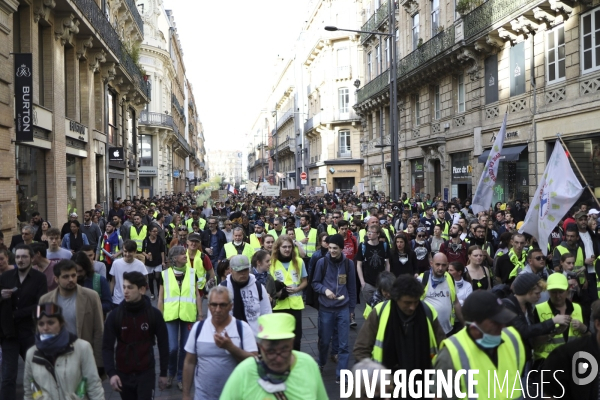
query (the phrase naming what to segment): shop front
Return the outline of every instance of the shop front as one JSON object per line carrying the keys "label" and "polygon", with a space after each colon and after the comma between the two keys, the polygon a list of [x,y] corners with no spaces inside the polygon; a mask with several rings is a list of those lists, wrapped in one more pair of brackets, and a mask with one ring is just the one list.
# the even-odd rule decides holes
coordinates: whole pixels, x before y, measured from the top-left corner
{"label": "shop front", "polygon": [[472,169],[470,152],[463,152],[451,154],[452,165],[451,174],[451,187],[450,198],[455,198],[457,197],[463,200],[472,196]]}
{"label": "shop front", "polygon": [[[585,181],[594,188],[595,196],[600,198],[600,134],[593,135],[571,139],[564,139],[566,145],[570,156],[569,159],[573,170],[579,179],[581,184],[585,186]],[[555,143],[554,141],[548,144],[548,158],[552,153]],[[574,159],[581,172],[581,175],[573,163]]]}
{"label": "shop front", "polygon": [[353,160],[349,164],[348,160],[331,160],[325,162],[327,171],[327,176],[326,181],[328,190],[333,191],[351,191],[354,186],[359,182],[362,174],[362,166],[363,160]]}
{"label": "shop front", "polygon": [[[499,202],[505,203],[529,198],[528,155],[527,145],[517,145],[513,146],[504,147],[501,152],[500,162],[497,179],[493,189],[493,197],[492,204]],[[478,162],[484,164],[486,163],[490,150],[485,150],[478,158]]]}
{"label": "shop front", "polygon": [[422,158],[411,160],[411,197],[414,197],[419,194],[424,194],[425,179],[424,174],[424,159]]}

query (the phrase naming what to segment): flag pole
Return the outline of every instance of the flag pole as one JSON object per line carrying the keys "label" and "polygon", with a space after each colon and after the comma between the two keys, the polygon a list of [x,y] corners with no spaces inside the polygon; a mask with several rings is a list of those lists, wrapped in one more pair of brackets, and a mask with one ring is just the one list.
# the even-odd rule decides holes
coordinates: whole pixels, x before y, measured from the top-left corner
{"label": "flag pole", "polygon": [[568,148],[562,139],[560,133],[557,133],[557,136],[560,141],[562,145],[564,150],[568,153],[569,157],[572,161],[584,182],[589,191],[599,207],[600,207],[600,203],[596,197],[595,193],[592,191],[585,177],[582,173],[577,164],[575,160],[571,155],[570,150],[569,152]]}

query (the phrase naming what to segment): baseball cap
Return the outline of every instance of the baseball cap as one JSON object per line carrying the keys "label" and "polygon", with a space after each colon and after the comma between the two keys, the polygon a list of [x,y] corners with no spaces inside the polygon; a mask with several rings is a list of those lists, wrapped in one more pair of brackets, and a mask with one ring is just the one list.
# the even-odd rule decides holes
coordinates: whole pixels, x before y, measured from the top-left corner
{"label": "baseball cap", "polygon": [[250,267],[250,261],[246,255],[240,254],[242,255],[236,255],[232,257],[229,264],[232,270],[237,272],[251,268]]}
{"label": "baseball cap", "polygon": [[78,215],[77,213],[72,213],[71,212],[70,217],[76,217],[77,219]]}
{"label": "baseball cap", "polygon": [[467,297],[462,308],[462,312],[466,321],[475,322],[477,323],[489,319],[501,324],[507,324],[515,318],[516,314],[506,308],[500,299],[490,292],[479,290],[481,291],[476,291]]}
{"label": "baseball cap", "polygon": [[524,221],[521,221],[517,223],[516,228],[518,230],[520,230],[524,223]]}
{"label": "baseball cap", "polygon": [[189,241],[196,241],[201,242],[201,235],[197,233],[193,233],[189,235],[188,238]]}
{"label": "baseball cap", "polygon": [[548,277],[547,282],[547,290],[567,290],[569,286],[567,278],[564,274],[560,273],[553,273]]}
{"label": "baseball cap", "polygon": [[254,223],[255,226],[264,227],[265,225],[263,221],[261,220],[259,220]]}
{"label": "baseball cap", "polygon": [[258,318],[258,331],[257,338],[268,340],[278,340],[294,338],[295,336],[294,332],[295,328],[295,319],[291,314],[283,313],[272,313],[263,315]]}
{"label": "baseball cap", "polygon": [[589,210],[588,215],[591,215],[600,214],[600,211],[596,210],[598,209],[593,208]]}
{"label": "baseball cap", "polygon": [[580,211],[578,212],[574,215],[574,219],[578,220],[578,219],[583,217],[587,217],[587,215],[589,214],[584,211]]}

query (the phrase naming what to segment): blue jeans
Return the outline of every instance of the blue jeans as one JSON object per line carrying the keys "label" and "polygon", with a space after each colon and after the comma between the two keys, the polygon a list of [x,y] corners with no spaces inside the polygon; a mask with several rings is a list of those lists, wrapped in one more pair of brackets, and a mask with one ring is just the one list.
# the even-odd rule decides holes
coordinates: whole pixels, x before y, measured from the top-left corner
{"label": "blue jeans", "polygon": [[326,363],[329,350],[329,345],[334,334],[334,327],[337,327],[337,333],[339,346],[338,351],[338,361],[336,371],[336,378],[340,378],[340,369],[348,369],[349,355],[349,348],[348,341],[349,333],[350,313],[348,307],[342,310],[333,312],[327,311],[319,310],[318,321],[319,349],[319,365],[323,367]]}
{"label": "blue jeans", "polygon": [[187,341],[191,327],[195,322],[188,322],[177,319],[175,320],[166,322],[168,334],[169,346],[168,376],[176,377],[178,383],[182,381],[183,364],[185,357],[185,352],[184,347]]}

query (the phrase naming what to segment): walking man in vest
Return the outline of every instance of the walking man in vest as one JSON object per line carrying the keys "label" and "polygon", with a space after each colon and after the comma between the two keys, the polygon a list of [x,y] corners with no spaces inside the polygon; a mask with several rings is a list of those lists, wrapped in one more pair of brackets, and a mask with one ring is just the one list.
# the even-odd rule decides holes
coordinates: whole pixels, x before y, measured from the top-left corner
{"label": "walking man in vest", "polygon": [[536,304],[534,311],[534,322],[541,323],[558,315],[567,315],[567,324],[556,327],[543,343],[540,342],[534,349],[534,368],[546,359],[553,350],[569,341],[578,338],[587,333],[589,329],[583,322],[583,315],[581,306],[567,299],[569,286],[567,277],[560,273],[556,273],[548,276],[547,287],[550,298],[548,301]]}
{"label": "walking man in vest", "polygon": [[356,274],[353,261],[346,258],[342,252],[344,245],[344,238],[339,234],[335,234],[328,237],[328,254],[317,262],[312,286],[314,291],[319,294],[318,300],[320,304],[318,318],[319,344],[319,366],[322,371],[326,363],[329,347],[333,335],[337,333],[338,343],[336,378],[336,384],[340,379],[340,370],[348,368],[349,354],[349,338],[350,314],[354,314],[356,302]]}
{"label": "walking man in vest", "polygon": [[354,347],[353,355],[356,360],[371,358],[385,367],[394,371],[401,369],[406,370],[408,375],[412,369],[426,370],[432,367],[432,359],[437,354],[439,345],[446,337],[444,332],[437,318],[437,313],[434,308],[420,300],[424,291],[423,287],[417,279],[409,275],[401,275],[394,282],[391,293],[391,299],[378,304],[371,312],[359,332]]}
{"label": "walking man in vest", "polygon": [[423,300],[437,311],[439,321],[446,335],[450,334],[454,327],[455,317],[457,317],[461,323],[464,323],[462,316],[460,303],[456,295],[456,289],[454,281],[451,275],[447,272],[448,268],[448,258],[442,253],[438,253],[432,258],[431,265],[431,269],[422,274],[417,278],[425,288],[421,300]]}
{"label": "walking man in vest", "polygon": [[188,264],[188,258],[186,250],[181,246],[173,246],[169,252],[169,265],[172,267],[162,271],[163,284],[160,288],[157,306],[162,313],[167,326],[169,341],[169,359],[167,388],[171,387],[174,378],[176,377],[178,388],[183,389],[182,379],[183,365],[185,354],[184,349],[192,324],[201,318],[202,314],[200,293],[197,287],[196,271]]}
{"label": "walking man in vest", "polygon": [[201,235],[193,233],[189,235],[187,242],[187,248],[186,252],[187,258],[187,266],[191,268],[195,271],[197,283],[197,288],[201,296],[200,303],[198,308],[199,312],[199,318],[203,319],[202,308],[202,302],[205,292],[207,292],[206,287],[207,283],[215,278],[215,274],[213,264],[212,264],[208,255],[202,252],[201,239]]}
{"label": "walking man in vest", "polygon": [[228,275],[226,280],[220,283],[221,285],[227,287],[233,295],[233,307],[231,311],[236,320],[245,321],[249,324],[256,335],[258,332],[258,318],[262,315],[272,313],[272,309],[270,303],[268,293],[265,287],[256,281],[256,277],[250,273],[250,260],[244,254],[233,256],[230,261],[231,274]]}
{"label": "walking man in vest", "polygon": [[262,243],[262,239],[265,231],[264,226],[264,222],[261,220],[257,220],[254,224],[254,233],[250,234],[249,241],[252,248],[255,252],[261,249]]}
{"label": "walking man in vest", "polygon": [[244,232],[241,227],[237,227],[233,229],[233,241],[230,243],[226,243],[221,251],[219,259],[221,260],[226,259],[231,259],[234,255],[245,254],[250,260],[254,254],[253,246],[248,243],[244,242]]}
{"label": "walking man in vest", "polygon": [[142,245],[143,241],[147,236],[147,226],[142,224],[142,217],[140,214],[136,214],[133,218],[134,222],[130,229],[130,235],[129,239],[134,241],[137,245],[137,252],[142,252]]}
{"label": "walking man in vest", "polygon": [[306,252],[306,256],[303,260],[306,266],[308,265],[312,256],[316,249],[317,245],[317,229],[311,228],[310,223],[310,217],[306,214],[300,215],[300,227],[295,229],[295,234],[296,240],[300,241],[305,248]]}
{"label": "walking man in vest", "polygon": [[585,266],[585,262],[584,249],[579,246],[579,232],[576,226],[571,225],[567,227],[565,234],[565,241],[562,241],[560,245],[556,246],[553,254],[552,263],[553,267],[557,267],[560,266],[560,261],[562,254],[569,253],[575,256],[575,270]]}
{"label": "walking man in vest", "polygon": [[276,241],[282,233],[284,233],[283,228],[284,230],[282,219],[279,217],[274,217],[272,225],[273,229],[271,229],[268,233],[272,235]]}
{"label": "walking man in vest", "polygon": [[168,335],[166,325],[160,312],[150,304],[149,298],[145,295],[147,287],[146,277],[138,272],[126,272],[123,278],[123,288],[125,301],[116,309],[109,314],[105,323],[102,347],[102,354],[106,372],[110,379],[110,384],[114,391],[120,392],[122,400],[142,400],[154,398],[155,374],[154,344],[155,340],[158,347],[160,366],[159,371],[159,390],[165,390],[167,382],[168,346]]}
{"label": "walking man in vest", "polygon": [[[512,312],[504,307],[502,301],[489,291],[476,291],[467,297],[464,303],[463,310],[467,325],[457,333],[442,342],[439,353],[434,362],[434,368],[440,373],[447,376],[449,369],[455,377],[458,370],[480,370],[473,375],[473,380],[478,382],[474,387],[474,392],[481,398],[487,398],[488,388],[492,389],[495,383],[494,376],[502,382],[506,374],[509,378],[509,384],[497,388],[501,393],[494,398],[520,398],[523,393],[518,376],[522,375],[526,359],[525,349],[519,334],[515,328],[506,326],[517,316]],[[467,393],[466,375],[460,378],[462,392]],[[437,392],[435,377],[429,391],[433,393]]]}

